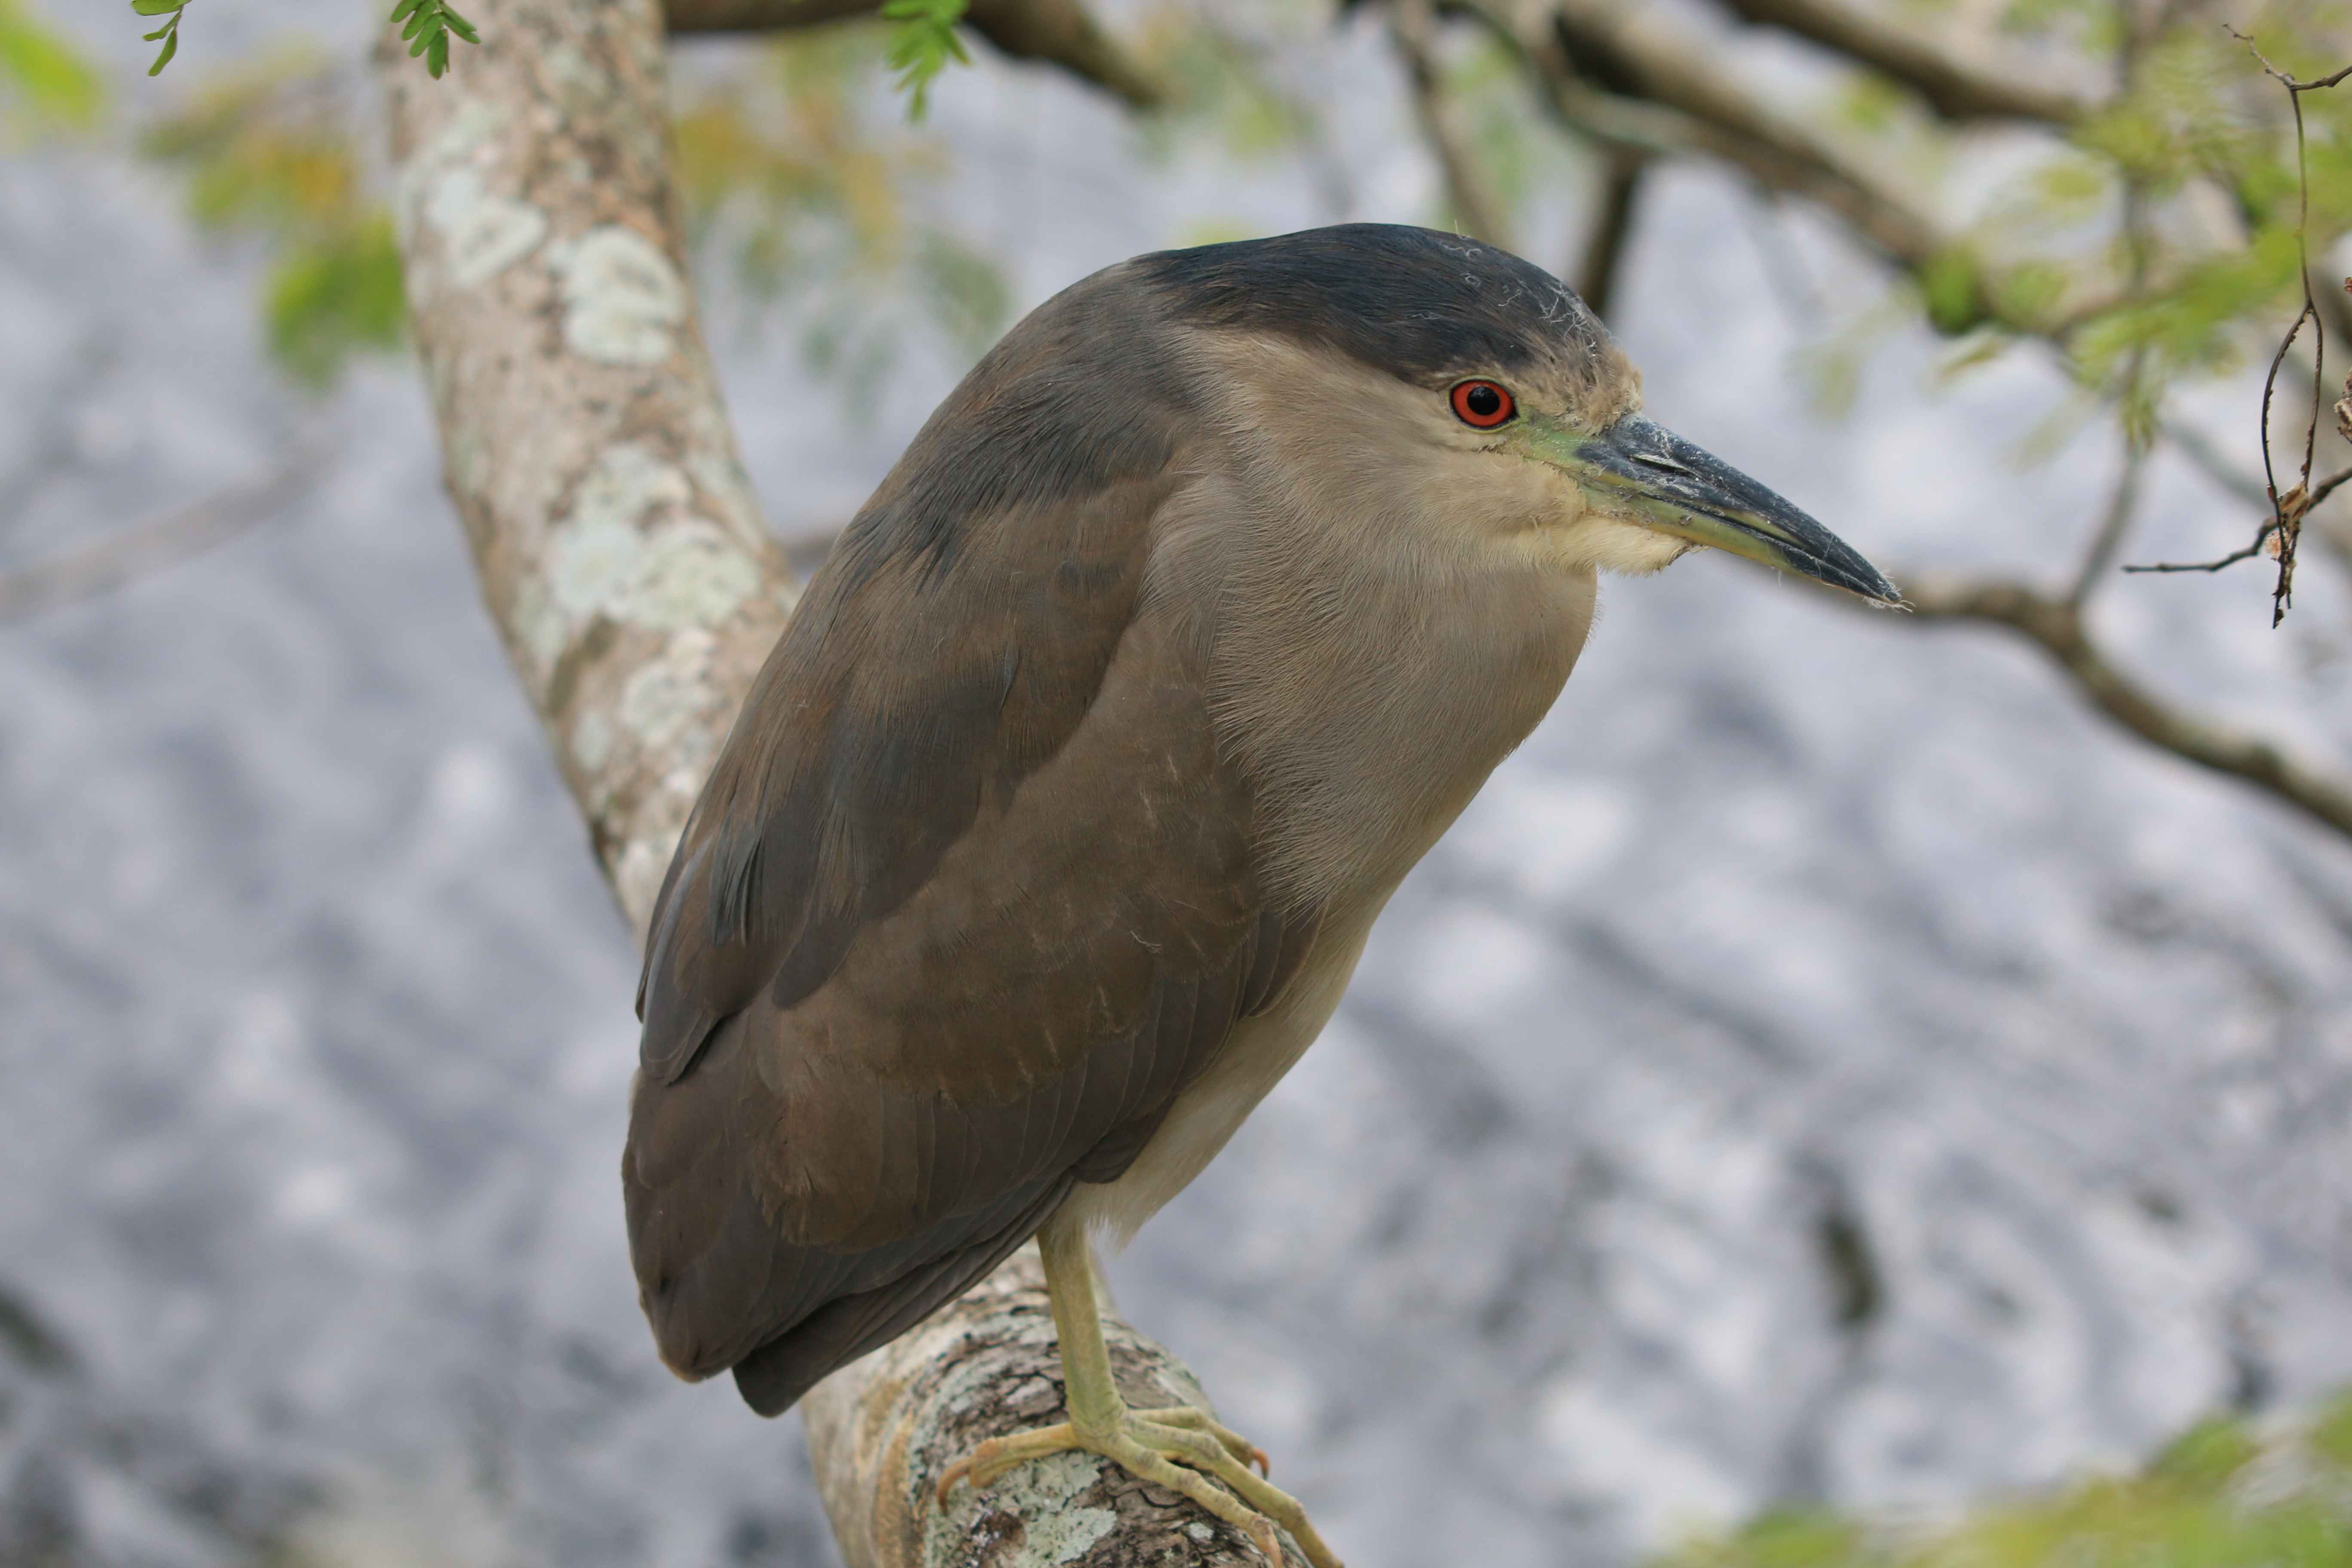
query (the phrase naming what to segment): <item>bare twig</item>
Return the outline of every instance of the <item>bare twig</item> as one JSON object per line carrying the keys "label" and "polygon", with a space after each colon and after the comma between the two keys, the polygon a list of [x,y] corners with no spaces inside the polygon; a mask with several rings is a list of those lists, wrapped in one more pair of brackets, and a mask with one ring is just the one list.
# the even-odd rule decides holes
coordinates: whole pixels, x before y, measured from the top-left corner
{"label": "bare twig", "polygon": [[2252,542],[2238,550],[2208,561],[2190,563],[2158,563],[2127,564],[2120,569],[2126,574],[2149,574],[2196,573],[2216,573],[2240,562],[2252,558],[2263,552],[2276,527],[2273,521],[2264,521]]}
{"label": "bare twig", "polygon": [[[2123,445],[2122,466],[2107,509],[2080,563],[2067,602],[2078,611],[2109,572],[2133,522],[2150,442],[2158,426],[2158,409],[2143,405],[2147,353],[2144,342],[2129,350],[2116,400]],[[2122,181],[2120,236],[2126,255],[2126,302],[2137,305],[2146,298],[2151,253],[2147,182],[2136,172],[2126,169]],[[2147,38],[2139,26],[2129,26],[2118,57],[2118,91],[2129,94]]]}
{"label": "bare twig", "polygon": [[[2252,507],[2267,506],[2270,502],[2262,478],[2224,455],[2201,429],[2168,423],[2161,428],[2164,438],[2219,486]],[[2306,517],[2306,528],[2316,527],[2318,538],[2347,574],[2352,574],[2352,527],[2340,516]],[[2215,561],[2193,563],[2163,563],[2123,567],[2126,573],[2214,572],[2256,553],[2269,537],[2270,524],[2258,531],[2252,544],[2242,553]],[[2312,509],[2352,478],[2350,468],[2314,486]]]}
{"label": "bare twig", "polygon": [[1591,222],[1574,274],[1574,288],[1594,313],[1608,320],[1612,310],[1622,260],[1632,234],[1633,215],[1642,180],[1649,161],[1647,156],[1621,148],[1601,149],[1601,183],[1594,198]]}
{"label": "bare twig", "polygon": [[1891,78],[1919,94],[1938,114],[1949,119],[2021,119],[2066,127],[2087,116],[2092,106],[2076,96],[1957,58],[1953,49],[1929,41],[1870,12],[1830,0],[1724,0],[1729,9],[1751,23],[1773,26],[1800,36]]}
{"label": "bare twig", "polygon": [[2122,467],[2104,517],[2078,568],[2066,603],[2079,610],[2111,567],[2129,528],[2138,500],[2148,449],[2146,442],[2128,430],[2124,437]]}
{"label": "bare twig", "polygon": [[[2263,521],[2252,542],[2239,550],[2209,561],[2190,563],[2163,563],[2126,565],[2121,570],[2135,574],[2214,573],[2263,552],[2281,526],[2280,517]],[[2297,530],[2308,513],[2352,478],[2352,468],[2322,479],[2306,490],[2301,485],[2292,488],[2285,496],[2273,498],[2283,517],[2290,514]]]}
{"label": "bare twig", "polygon": [[[1105,31],[1081,0],[971,0],[963,20],[1007,57],[1051,63],[1142,110],[1157,109],[1167,100],[1167,87]],[[792,29],[872,15],[882,0],[664,0],[666,23],[672,35]]]}
{"label": "bare twig", "polygon": [[1390,7],[1390,33],[1407,71],[1418,123],[1440,167],[1452,216],[1470,235],[1499,247],[1511,248],[1505,206],[1473,154],[1444,90],[1442,69],[1433,51],[1433,18],[1430,0],[1393,0]]}
{"label": "bare twig", "polygon": [[279,513],[315,481],[322,467],[322,454],[306,449],[269,477],[227,487],[196,502],[83,546],[0,574],[0,622],[23,619],[107,592],[221,544]]}
{"label": "bare twig", "polygon": [[[2309,200],[2305,123],[2301,103],[2303,93],[2334,87],[2352,75],[2352,66],[2306,82],[2277,68],[2248,37],[2228,26],[2269,77],[2280,82],[2287,92],[2294,125],[2298,183],[2298,216],[2295,233],[2303,304],[2273,358],[2266,375],[2262,404],[2262,446],[2266,483],[2274,514],[2265,531],[2274,536],[2271,545],[2280,564],[2273,596],[2273,626],[2280,625],[2291,603],[2295,555],[2303,518],[2315,500],[2311,493],[2319,408],[2323,403],[2326,328],[2313,289],[2307,243]],[[2283,495],[2277,486],[2270,439],[2271,412],[2278,373],[2306,320],[2314,329],[2312,406],[2297,483]],[[2259,533],[2250,551],[2262,549],[2264,539]]]}
{"label": "bare twig", "polygon": [[2001,626],[2021,634],[2042,649],[2100,711],[2148,743],[2198,765],[2255,785],[2337,832],[2352,837],[2352,781],[2294,756],[2273,741],[2252,736],[2171,707],[2118,670],[2088,635],[2081,607],[2016,583],[1903,573],[1907,600],[1920,619],[1975,621]]}

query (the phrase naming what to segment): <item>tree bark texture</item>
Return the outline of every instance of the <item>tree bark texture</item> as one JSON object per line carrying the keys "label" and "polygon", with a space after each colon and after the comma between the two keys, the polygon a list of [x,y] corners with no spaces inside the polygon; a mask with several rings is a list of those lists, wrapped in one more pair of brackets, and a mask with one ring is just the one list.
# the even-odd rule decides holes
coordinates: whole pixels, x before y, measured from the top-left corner
{"label": "tree bark texture", "polygon": [[[985,1438],[1064,1420],[1062,1371],[1037,1252],[1026,1246],[980,1287],[901,1339],[834,1374],[803,1401],[814,1468],[846,1568],[1197,1568],[1265,1563],[1247,1538],[1172,1493],[1163,1492],[1091,1454],[1067,1452],[1016,1468],[984,1492],[959,1485],[942,1510],[934,1502],[937,1479],[949,1465]],[[1112,1313],[1104,1318],[1114,1373],[1130,1408],[1209,1405],[1190,1371]]]}
{"label": "tree bark texture", "polygon": [[[793,597],[782,553],[765,531],[736,450],[698,320],[669,176],[663,14],[657,0],[476,0],[481,46],[455,51],[448,76],[436,82],[388,37],[379,48],[412,327],[432,397],[449,492],[471,548],[487,606],[555,752],[619,903],[641,938],[685,818],[751,681],[782,630]],[[823,1384],[804,1402],[819,1485],[850,1565],[1160,1564],[1177,1568],[1257,1561],[1254,1548],[1221,1522],[1087,1455],[1063,1455],[1015,1471],[982,1495],[960,1488],[945,1516],[922,1507],[941,1468],[983,1437],[1055,1420],[1062,1387],[1040,1269],[1032,1248],[947,1311]],[[1121,1324],[1108,1323],[1115,1366],[1130,1401],[1207,1405],[1189,1373]]]}
{"label": "tree bark texture", "polygon": [[669,174],[663,18],[656,0],[483,0],[472,8],[483,44],[456,50],[447,77],[435,81],[387,36],[378,51],[396,184],[395,211],[413,329],[441,435],[446,483],[473,552],[486,602],[588,825],[594,849],[633,927],[642,935],[680,829],[742,695],[782,629],[793,597],[782,554],[766,532],[735,447],[697,318]]}
{"label": "tree bark texture", "polygon": [[[1007,57],[1051,63],[1124,100],[1133,109],[1159,108],[1166,100],[1166,87],[1106,32],[1081,0],[970,0],[963,23]],[[793,29],[874,15],[882,0],[666,0],[668,29],[677,34]]]}

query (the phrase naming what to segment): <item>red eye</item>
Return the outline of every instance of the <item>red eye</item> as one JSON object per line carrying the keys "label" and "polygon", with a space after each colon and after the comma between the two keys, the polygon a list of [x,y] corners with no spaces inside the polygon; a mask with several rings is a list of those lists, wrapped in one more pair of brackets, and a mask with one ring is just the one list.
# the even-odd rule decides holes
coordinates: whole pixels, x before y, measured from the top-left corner
{"label": "red eye", "polygon": [[1463,422],[1476,428],[1490,429],[1508,422],[1516,416],[1516,404],[1510,393],[1496,384],[1485,380],[1469,380],[1455,385],[1450,395],[1453,410]]}

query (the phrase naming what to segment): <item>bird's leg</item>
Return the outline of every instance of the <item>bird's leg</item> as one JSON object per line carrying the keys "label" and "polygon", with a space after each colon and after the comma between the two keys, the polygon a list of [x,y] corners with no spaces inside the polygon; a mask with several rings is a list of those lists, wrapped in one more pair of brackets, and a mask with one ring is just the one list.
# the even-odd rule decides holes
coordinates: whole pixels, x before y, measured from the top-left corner
{"label": "bird's leg", "polygon": [[1248,1534],[1276,1568],[1286,1561],[1275,1526],[1288,1530],[1314,1568],[1341,1568],[1295,1500],[1250,1470],[1248,1463],[1266,1464],[1263,1452],[1200,1409],[1185,1406],[1139,1411],[1129,1408],[1116,1388],[1097,1305],[1091,1261],[1082,1226],[1058,1215],[1040,1232],[1040,1247],[1064,1370],[1068,1422],[988,1439],[942,1473],[936,1496],[942,1508],[957,1480],[969,1479],[976,1489],[985,1488],[1015,1465],[1057,1452],[1082,1450],[1097,1453],[1154,1485],[1181,1494]]}

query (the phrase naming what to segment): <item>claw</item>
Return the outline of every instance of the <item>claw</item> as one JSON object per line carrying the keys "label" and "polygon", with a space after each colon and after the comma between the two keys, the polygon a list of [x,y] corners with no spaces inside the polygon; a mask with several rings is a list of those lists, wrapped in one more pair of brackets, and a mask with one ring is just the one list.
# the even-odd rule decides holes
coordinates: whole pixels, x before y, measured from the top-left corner
{"label": "claw", "polygon": [[950,1494],[957,1482],[965,1479],[972,1469],[980,1450],[976,1449],[950,1464],[940,1478],[935,1493],[935,1503],[939,1510],[945,1511],[949,1505]]}
{"label": "claw", "polygon": [[1273,1568],[1289,1568],[1277,1528],[1288,1528],[1315,1568],[1341,1568],[1337,1558],[1320,1540],[1296,1500],[1261,1479],[1271,1470],[1266,1451],[1218,1423],[1203,1410],[1181,1406],[1157,1410],[1122,1410],[1115,1429],[1084,1432],[1068,1423],[986,1439],[943,1470],[934,1489],[936,1504],[944,1510],[955,1484],[965,1480],[979,1491],[1024,1461],[1070,1449],[1095,1452],[1149,1481],[1178,1492],[1245,1534]]}

